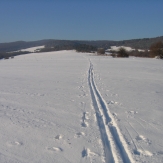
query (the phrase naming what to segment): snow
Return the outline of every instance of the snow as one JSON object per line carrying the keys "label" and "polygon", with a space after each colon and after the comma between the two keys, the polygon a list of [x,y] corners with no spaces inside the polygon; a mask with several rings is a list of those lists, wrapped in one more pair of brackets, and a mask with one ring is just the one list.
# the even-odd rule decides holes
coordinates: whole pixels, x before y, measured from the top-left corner
{"label": "snow", "polygon": [[163,128],[162,122],[163,108],[162,102],[163,94],[163,77],[162,73],[163,69],[162,60],[145,58],[137,58],[133,57],[127,58],[114,58],[106,56],[96,56],[86,53],[78,53],[74,51],[57,51],[59,52],[35,53],[15,57],[14,59],[4,60],[0,60],[0,115],[1,119],[0,128],[0,141],[1,145],[0,150],[0,162],[24,163],[28,162],[39,163],[52,162],[59,163],[68,162],[75,163],[79,162],[83,163],[92,162],[96,163],[111,162],[121,163],[122,162],[150,162],[159,163],[163,162],[163,140],[162,142]]}
{"label": "snow", "polygon": [[[123,48],[127,51],[132,51],[136,50],[130,47],[122,46],[111,46],[111,49],[108,49],[108,51],[113,50],[113,51],[117,51],[121,48]],[[146,50],[138,49],[139,52],[144,52]]]}
{"label": "snow", "polygon": [[140,52],[145,52],[145,50],[139,49],[137,50]]}
{"label": "snow", "polygon": [[110,47],[112,48],[107,50],[112,50],[117,51],[121,48],[123,48],[127,51],[131,51],[136,50],[131,48],[132,47],[120,46],[112,46]]}
{"label": "snow", "polygon": [[34,52],[38,50],[39,49],[41,49],[45,47],[43,46],[39,46],[35,47],[32,47],[24,49],[19,50],[21,51],[25,51]]}

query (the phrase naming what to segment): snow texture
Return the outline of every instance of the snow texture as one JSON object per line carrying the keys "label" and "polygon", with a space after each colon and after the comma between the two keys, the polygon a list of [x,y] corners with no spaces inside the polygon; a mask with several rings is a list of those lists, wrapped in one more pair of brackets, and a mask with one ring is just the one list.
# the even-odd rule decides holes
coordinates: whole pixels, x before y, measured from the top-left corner
{"label": "snow texture", "polygon": [[88,53],[78,53],[74,51],[57,51],[59,52],[34,53],[15,57],[14,59],[4,60],[0,60],[0,116],[1,120],[0,127],[0,163],[25,163],[29,162],[36,163],[65,163],[91,163],[121,163],[148,162],[159,163],[163,162],[163,140],[162,142],[163,128],[162,122],[163,108],[162,102],[163,94],[163,67],[162,60],[154,59],[129,57],[131,58],[115,58],[103,56],[95,56]]}

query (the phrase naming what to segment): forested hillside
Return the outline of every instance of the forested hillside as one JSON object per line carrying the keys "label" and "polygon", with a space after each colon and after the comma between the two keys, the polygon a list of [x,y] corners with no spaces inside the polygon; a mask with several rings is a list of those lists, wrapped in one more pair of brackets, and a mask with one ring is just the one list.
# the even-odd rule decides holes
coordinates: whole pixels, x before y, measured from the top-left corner
{"label": "forested hillside", "polygon": [[51,39],[35,41],[28,41],[30,42],[21,41],[6,43],[0,43],[0,52],[7,52],[16,51],[22,49],[36,46],[40,46],[45,45],[45,51],[49,49],[49,51],[53,50],[50,48],[52,48],[56,50],[69,50],[74,49],[74,47],[78,46],[81,44],[90,45],[97,48],[102,48],[107,49],[111,47],[109,46],[128,46],[137,49],[149,49],[151,45],[152,44],[159,41],[163,41],[163,36],[160,37],[152,38],[134,39],[130,40],[114,41],[104,40],[90,41],[72,40],[57,40]]}

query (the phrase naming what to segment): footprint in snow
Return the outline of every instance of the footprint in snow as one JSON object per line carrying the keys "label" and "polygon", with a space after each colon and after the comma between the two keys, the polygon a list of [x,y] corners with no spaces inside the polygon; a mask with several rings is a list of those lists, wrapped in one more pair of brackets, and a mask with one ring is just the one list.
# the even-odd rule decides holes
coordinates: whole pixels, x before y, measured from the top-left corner
{"label": "footprint in snow", "polygon": [[138,141],[143,141],[146,142],[149,146],[151,143],[151,141],[147,138],[146,138],[142,135],[138,135],[138,137],[137,135],[135,139]]}
{"label": "footprint in snow", "polygon": [[85,133],[81,132],[77,132],[79,133],[76,133],[74,137],[76,138],[80,138],[81,136],[85,136]]}
{"label": "footprint in snow", "polygon": [[89,150],[91,149],[87,148],[84,148],[82,152],[83,153],[81,153],[83,158],[86,157],[99,156],[100,156],[100,155]]}
{"label": "footprint in snow", "polygon": [[148,156],[152,156],[153,155],[150,151],[138,149],[136,149],[133,151],[135,155],[141,155]]}
{"label": "footprint in snow", "polygon": [[48,147],[47,150],[54,152],[59,152],[63,151],[63,149],[59,147]]}
{"label": "footprint in snow", "polygon": [[118,96],[118,94],[113,94],[115,93],[111,94],[111,96]]}
{"label": "footprint in snow", "polygon": [[137,114],[139,112],[135,111],[128,111],[129,114]]}
{"label": "footprint in snow", "polygon": [[142,140],[145,141],[147,139],[142,135],[138,135],[138,137],[137,135],[135,139],[138,141]]}
{"label": "footprint in snow", "polygon": [[84,127],[88,127],[88,123],[85,121],[89,119],[88,114],[88,112],[83,112],[82,121],[81,126]]}
{"label": "footprint in snow", "polygon": [[88,127],[88,123],[86,122],[82,122],[81,125],[83,127]]}
{"label": "footprint in snow", "polygon": [[108,104],[110,105],[114,104],[118,104],[118,102],[113,101],[109,101]]}
{"label": "footprint in snow", "polygon": [[158,150],[157,155],[163,155],[163,151],[159,151]]}
{"label": "footprint in snow", "polygon": [[113,115],[115,120],[117,121],[121,121],[120,120],[119,118],[118,120],[117,113],[112,113],[112,115]]}
{"label": "footprint in snow", "polygon": [[62,139],[63,136],[62,135],[58,135],[54,137],[56,138],[54,139],[58,140]]}
{"label": "footprint in snow", "polygon": [[11,147],[14,146],[22,146],[23,144],[23,142],[13,141],[11,142],[7,142],[7,145]]}
{"label": "footprint in snow", "polygon": [[117,115],[117,113],[112,113],[112,114],[115,118]]}
{"label": "footprint in snow", "polygon": [[88,156],[88,149],[86,149],[84,148],[82,152],[83,153],[81,153],[83,158]]}

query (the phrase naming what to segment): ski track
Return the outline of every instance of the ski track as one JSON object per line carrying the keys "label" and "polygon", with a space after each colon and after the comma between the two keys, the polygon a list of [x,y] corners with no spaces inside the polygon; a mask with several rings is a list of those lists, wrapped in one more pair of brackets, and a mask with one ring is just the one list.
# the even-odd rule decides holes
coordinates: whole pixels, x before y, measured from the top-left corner
{"label": "ski track", "polygon": [[138,117],[138,119],[145,123],[151,127],[157,130],[161,130],[159,129],[152,124],[153,123],[148,122],[145,120]]}
{"label": "ski track", "polygon": [[134,161],[126,143],[114,119],[109,110],[105,101],[101,95],[95,83],[94,78],[93,65],[90,60],[90,65],[88,73],[88,82],[89,84],[92,101],[93,106],[95,110],[96,114],[97,121],[101,135],[101,137],[104,149],[105,157],[105,162],[108,163],[117,163],[121,162],[126,163],[134,163]]}

